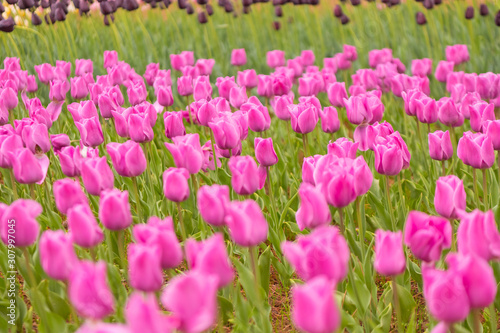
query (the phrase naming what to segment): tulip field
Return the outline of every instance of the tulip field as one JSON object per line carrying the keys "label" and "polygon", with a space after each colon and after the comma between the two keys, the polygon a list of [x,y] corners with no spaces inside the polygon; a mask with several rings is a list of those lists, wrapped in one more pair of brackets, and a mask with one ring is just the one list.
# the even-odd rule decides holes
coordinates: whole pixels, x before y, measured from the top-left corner
{"label": "tulip field", "polygon": [[497,1],[386,0],[382,1],[254,0],[145,0],[6,0],[0,8],[0,332],[81,333],[169,333],[234,332],[379,333],[394,332],[475,333],[500,331],[500,9]]}

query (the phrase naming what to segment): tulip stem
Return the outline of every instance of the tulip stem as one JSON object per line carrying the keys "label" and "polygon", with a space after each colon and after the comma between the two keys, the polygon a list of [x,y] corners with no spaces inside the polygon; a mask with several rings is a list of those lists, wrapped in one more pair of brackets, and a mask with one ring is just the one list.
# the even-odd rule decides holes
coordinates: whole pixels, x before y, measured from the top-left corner
{"label": "tulip stem", "polygon": [[18,199],[18,196],[16,182],[14,174],[13,169],[10,169],[10,175],[11,183],[13,194],[14,201]]}
{"label": "tulip stem", "polygon": [[342,234],[343,236],[345,232],[344,219],[343,208],[339,208],[338,210],[339,212],[340,228]]}
{"label": "tulip stem", "polygon": [[473,187],[475,200],[476,206],[476,208],[479,208],[480,204],[480,202],[477,187],[477,180],[476,169],[474,168],[472,169],[473,179]]}
{"label": "tulip stem", "polygon": [[122,266],[123,271],[124,269],[124,274],[126,274],[127,264],[126,257],[124,239],[124,229],[117,231],[117,242],[120,259]]}
{"label": "tulip stem", "polygon": [[269,186],[269,194],[272,205],[273,211],[273,220],[274,218],[276,225],[278,222],[278,218],[277,214],[276,201],[275,197],[274,197],[272,180],[271,175],[271,169],[269,166],[267,169],[267,179]]}
{"label": "tulip stem", "polygon": [[308,146],[307,133],[303,133],[305,134],[302,134],[303,147],[304,158],[308,156],[307,150]]}
{"label": "tulip stem", "polygon": [[493,301],[488,308],[490,313],[489,319],[490,325],[490,330],[491,332],[495,332],[497,328],[496,311],[496,309]]}
{"label": "tulip stem", "polygon": [[134,190],[134,193],[136,201],[136,210],[139,221],[139,223],[142,223],[142,215],[140,205],[140,200],[138,188],[137,183],[137,177],[132,177],[133,186]]}
{"label": "tulip stem", "polygon": [[23,247],[22,250],[25,261],[26,269],[30,283],[32,288],[36,287],[36,279],[32,270],[31,267],[29,257],[30,259],[30,255],[27,249],[27,247]]}
{"label": "tulip stem", "polygon": [[97,254],[96,249],[95,247],[91,247],[89,250],[91,258],[92,258],[92,261],[97,262]]}
{"label": "tulip stem", "polygon": [[398,332],[404,332],[402,325],[401,318],[401,311],[400,307],[398,294],[397,287],[396,277],[392,275],[392,280],[393,300],[394,306],[396,314],[396,320],[398,328]]}
{"label": "tulip stem", "polygon": [[178,202],[175,204],[177,205],[178,215],[178,222],[181,230],[182,240],[183,241],[185,241],[187,238],[186,234],[187,235],[184,224],[183,225],[182,210],[181,204],[182,203]]}
{"label": "tulip stem", "polygon": [[259,281],[258,264],[257,260],[258,256],[258,252],[257,254],[258,248],[255,246],[251,246],[253,247],[249,247],[249,252],[252,269],[254,277],[255,288],[255,292],[257,295],[258,302],[257,306],[259,307],[261,306],[261,302],[260,285]]}
{"label": "tulip stem", "polygon": [[483,199],[484,209],[485,211],[488,210],[489,204],[488,205],[488,200],[487,181],[487,171],[486,169],[482,169],[483,183]]}
{"label": "tulip stem", "polygon": [[442,175],[443,177],[446,176],[446,171],[445,160],[443,160],[441,161],[442,169]]}
{"label": "tulip stem", "polygon": [[456,242],[455,227],[454,220],[455,219],[451,218],[449,220],[452,232],[452,236],[451,251],[455,252],[456,250]]}
{"label": "tulip stem", "polygon": [[80,322],[77,314],[74,307],[71,302],[69,298],[69,285],[67,281],[64,282],[66,294],[68,299],[68,302],[70,310],[71,316],[73,319],[76,325],[79,326],[80,324]]}
{"label": "tulip stem", "polygon": [[397,230],[396,225],[393,208],[392,207],[392,203],[390,195],[389,176],[387,175],[385,176],[386,180],[386,187],[385,185],[386,191],[386,195],[389,206],[390,215],[391,219],[392,227],[393,227],[393,231],[395,231]]}
{"label": "tulip stem", "polygon": [[361,201],[359,197],[357,197],[355,201],[356,211],[356,216],[358,225],[359,233],[359,239],[362,255],[362,256],[361,260],[363,261],[365,256],[365,235],[364,228],[362,223],[361,214]]}
{"label": "tulip stem", "polygon": [[402,186],[403,178],[401,174],[401,172],[398,176],[398,187],[400,198],[403,202],[402,208],[404,213],[404,219],[402,220],[406,220],[406,204],[403,190]]}
{"label": "tulip stem", "polygon": [[218,170],[217,159],[214,143],[214,133],[212,129],[210,129],[211,146],[213,158],[214,164],[215,173],[217,182],[219,181],[218,176]]}
{"label": "tulip stem", "polygon": [[29,184],[29,185],[31,197],[32,200],[36,200],[35,188],[35,184],[33,183]]}
{"label": "tulip stem", "polygon": [[479,333],[481,332],[480,325],[481,327],[480,318],[480,313],[479,309],[472,309],[471,314],[472,314],[473,324],[473,333]]}

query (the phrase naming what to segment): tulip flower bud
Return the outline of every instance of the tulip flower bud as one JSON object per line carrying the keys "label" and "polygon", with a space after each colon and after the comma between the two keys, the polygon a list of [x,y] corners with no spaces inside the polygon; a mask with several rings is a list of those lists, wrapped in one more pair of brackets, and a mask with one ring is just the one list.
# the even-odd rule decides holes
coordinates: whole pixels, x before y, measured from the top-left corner
{"label": "tulip flower bud", "polygon": [[450,137],[449,131],[444,132],[439,130],[432,133],[429,133],[428,136],[429,152],[432,159],[442,161],[451,159],[453,155],[453,148]]}
{"label": "tulip flower bud", "polygon": [[69,279],[70,274],[72,270],[77,263],[78,259],[74,250],[70,236],[61,230],[51,231],[53,230],[47,230],[42,235],[39,242],[40,260],[42,267],[46,274],[53,279],[65,281]]}
{"label": "tulip flower bud", "polygon": [[375,235],[375,258],[374,265],[377,272],[382,275],[387,276],[395,276],[403,273],[406,268],[406,260],[403,248],[401,231],[395,232],[385,231],[378,229]]}
{"label": "tulip flower bud", "polygon": [[466,9],[465,14],[465,18],[469,20],[474,18],[474,8],[472,6],[468,6]]}
{"label": "tulip flower bud", "polygon": [[132,222],[132,216],[130,210],[128,191],[121,191],[117,189],[108,190],[102,191],[100,195],[99,206],[99,218],[102,224],[109,230],[116,231],[127,228]]}
{"label": "tulip flower bud", "polygon": [[163,190],[165,197],[169,200],[176,202],[180,202],[185,201],[189,197],[190,191],[188,181],[190,175],[188,170],[184,168],[168,168],[163,174]]}
{"label": "tulip flower bud", "polygon": [[485,213],[476,209],[472,212],[463,214],[460,217],[461,221],[457,233],[458,252],[465,255],[473,255],[478,256],[487,261],[500,258],[500,234],[497,227],[492,210]]}
{"label": "tulip flower bud", "polygon": [[165,112],[163,115],[164,119],[165,129],[165,134],[167,138],[172,139],[177,136],[182,136],[186,134],[184,125],[183,120],[182,113],[178,112]]}
{"label": "tulip flower bud", "polygon": [[450,61],[440,61],[437,66],[434,75],[436,79],[437,80],[441,82],[446,82],[447,80],[448,75],[453,72],[454,64],[454,62]]}
{"label": "tulip flower bud", "polygon": [[83,119],[75,122],[75,124],[80,133],[82,143],[86,146],[95,148],[104,142],[104,138],[101,125],[98,117],[91,117],[93,118]]}
{"label": "tulip flower bud", "polygon": [[238,124],[233,118],[216,118],[213,122],[209,122],[209,125],[214,134],[215,142],[220,149],[232,149],[238,146],[240,143],[241,138],[240,131]]}
{"label": "tulip flower bud", "polygon": [[[43,210],[42,206],[37,202],[33,200],[23,199],[18,199],[8,206],[4,203],[0,203],[0,234],[2,242],[6,245],[12,244],[17,247],[25,247],[30,246],[36,242],[39,232],[40,226],[36,219],[41,214]],[[15,236],[14,243],[12,243],[12,238],[8,236],[13,234],[11,230],[13,230]],[[16,223],[12,223],[13,220]]]}
{"label": "tulip flower bud", "polygon": [[78,204],[88,204],[87,198],[81,188],[80,184],[75,180],[68,178],[63,178],[65,179],[60,179],[54,182],[53,188],[55,201],[57,209],[63,214],[67,214],[68,210],[74,206]]}
{"label": "tulip flower bud", "polygon": [[264,139],[256,136],[254,144],[255,150],[255,156],[260,165],[267,167],[274,165],[278,163],[278,158],[274,149],[273,144],[272,138],[268,138]]}
{"label": "tulip flower bud", "polygon": [[322,111],[320,110],[321,125],[323,132],[328,133],[334,133],[338,131],[340,127],[340,122],[338,118],[338,114],[336,109],[333,107],[325,107]]}
{"label": "tulip flower bud", "polygon": [[492,138],[487,135],[479,133],[473,133],[467,130],[459,141],[457,149],[457,154],[463,163],[477,169],[486,169],[491,167],[495,160],[495,153],[493,147]]}
{"label": "tulip flower bud", "polygon": [[306,228],[315,228],[324,225],[328,225],[331,221],[331,216],[329,208],[325,198],[321,191],[310,184],[306,183],[302,183],[299,189],[300,205],[296,214],[296,219],[300,230],[304,230]]}
{"label": "tulip flower bud", "polygon": [[244,201],[231,202],[227,208],[225,222],[229,228],[230,235],[234,242],[240,246],[247,247],[256,246],[267,239],[268,231],[268,224],[258,204],[252,200],[248,199]]}
{"label": "tulip flower bud", "polygon": [[254,159],[250,156],[237,156],[235,157],[231,157],[228,163],[228,166],[230,170],[232,175],[231,180],[231,184],[235,192],[240,195],[250,195],[259,189],[263,187],[265,180],[264,176],[264,181],[259,173],[257,165]]}
{"label": "tulip flower bud", "polygon": [[104,236],[102,231],[88,204],[77,204],[68,210],[67,219],[70,231],[72,241],[79,246],[86,248],[91,248],[103,242]]}
{"label": "tulip flower bud", "polygon": [[280,67],[281,66],[285,66],[285,52],[280,50],[276,50],[272,51],[268,51],[266,55],[267,65],[272,68]]}
{"label": "tulip flower bud", "polygon": [[231,55],[231,65],[236,66],[243,66],[247,63],[247,59],[245,49],[243,48],[241,49],[233,49]]}
{"label": "tulip flower bud", "polygon": [[81,171],[82,180],[85,187],[88,193],[92,195],[99,196],[102,191],[114,188],[114,175],[112,171],[107,162],[106,157],[97,157],[88,159],[82,162]]}
{"label": "tulip flower bud", "polygon": [[309,133],[313,131],[318,121],[319,117],[318,118],[319,111],[313,104],[309,103],[303,103],[296,105],[289,105],[289,111],[291,115],[291,125],[293,130],[298,133],[305,134]]}
{"label": "tulip flower bud", "polygon": [[129,140],[122,144],[113,142],[106,145],[107,151],[111,158],[114,167],[118,174],[124,177],[134,177],[138,176],[144,172],[147,166],[147,162],[143,151],[141,147],[138,143]]}
{"label": "tulip flower bud", "polygon": [[127,249],[128,255],[130,285],[136,289],[145,292],[153,292],[159,290],[163,283],[163,276],[160,261],[161,257],[159,248],[155,246],[151,246],[142,244],[130,244]]}
{"label": "tulip flower bud", "polygon": [[27,148],[20,148],[14,151],[7,152],[10,162],[12,166],[15,178],[20,184],[31,184],[36,183],[40,184],[44,181],[48,168],[50,162],[47,156],[37,157]]}
{"label": "tulip flower bud", "polygon": [[487,136],[491,138],[493,146],[496,151],[500,150],[500,120],[496,120],[492,121],[488,120],[483,123],[483,132],[485,132]]}
{"label": "tulip flower bud", "polygon": [[229,198],[229,190],[228,186],[215,184],[211,186],[205,185],[200,188],[197,194],[197,206],[201,216],[208,223],[214,226],[221,226],[225,224],[224,220],[226,213],[226,208],[230,201]]}

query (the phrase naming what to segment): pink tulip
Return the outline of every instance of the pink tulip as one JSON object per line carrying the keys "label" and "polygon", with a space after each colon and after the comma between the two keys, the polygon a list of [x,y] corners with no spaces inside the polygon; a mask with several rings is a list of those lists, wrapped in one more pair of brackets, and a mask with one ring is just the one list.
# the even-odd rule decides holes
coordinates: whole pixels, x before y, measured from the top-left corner
{"label": "pink tulip", "polygon": [[173,69],[179,71],[185,66],[190,66],[194,65],[194,53],[190,51],[184,51],[179,54],[170,54],[171,65]]}
{"label": "pink tulip", "polygon": [[454,63],[450,61],[440,61],[437,66],[434,75],[436,79],[440,82],[446,82],[448,76],[452,71],[453,73]]}
{"label": "pink tulip", "polygon": [[493,103],[478,102],[470,106],[469,110],[470,114],[470,122],[472,130],[476,132],[483,132],[484,128],[484,123],[487,121],[495,121],[495,107]]}
{"label": "pink tulip", "polygon": [[181,202],[186,200],[189,196],[190,192],[189,187],[188,180],[190,176],[188,170],[184,168],[168,168],[163,174],[163,190],[165,197],[169,200],[176,202]]}
{"label": "pink tulip", "polygon": [[327,147],[328,151],[328,154],[332,154],[340,158],[346,158],[355,159],[358,149],[359,143],[355,143],[346,138],[343,137],[338,139],[334,142],[330,142]]}
{"label": "pink tulip", "polygon": [[237,75],[237,84],[240,86],[245,87],[249,90],[250,90],[258,86],[258,78],[255,70],[253,69],[247,69],[249,70],[239,71]]}
{"label": "pink tulip", "polygon": [[[173,333],[177,329],[178,323],[174,318],[164,315],[160,309],[156,298],[154,294],[142,294],[139,292],[134,292],[129,297],[125,309],[125,315],[128,326],[130,329],[130,333],[144,332],[155,333]],[[127,333],[116,330],[110,331],[109,333]],[[94,333],[108,333],[107,331],[100,331]]]}
{"label": "pink tulip", "polygon": [[149,86],[153,86],[155,80],[159,70],[159,63],[151,63],[147,65],[146,68],[144,76],[146,82]]}
{"label": "pink tulip", "polygon": [[209,123],[210,128],[213,132],[215,140],[215,142],[220,149],[232,149],[238,146],[241,138],[239,125],[233,118],[227,117],[222,118],[218,118],[214,119],[214,121]]}
{"label": "pink tulip", "polygon": [[218,87],[219,96],[224,98],[227,100],[231,99],[230,98],[230,93],[233,88],[237,87],[237,85],[235,82],[234,77],[218,77],[216,83],[217,89]]}
{"label": "pink tulip", "polygon": [[358,125],[364,123],[372,124],[381,120],[384,112],[384,106],[379,98],[373,95],[365,94],[366,95],[351,96],[348,100],[344,99],[348,120],[353,124]]}
{"label": "pink tulip", "polygon": [[273,95],[273,80],[270,75],[265,75],[259,74],[258,77],[258,82],[257,91],[258,95],[263,96],[261,97],[271,98]]}
{"label": "pink tulip", "polygon": [[173,105],[174,101],[171,88],[170,86],[166,87],[162,87],[158,88],[157,93],[157,100],[160,105],[164,107],[168,107]]}
{"label": "pink tulip", "polygon": [[147,97],[147,90],[145,85],[143,81],[139,81],[134,83],[130,86],[127,89],[127,93],[130,104],[134,106],[139,104],[145,101]]}
{"label": "pink tulip", "polygon": [[130,210],[129,198],[128,191],[121,191],[117,189],[103,190],[100,195],[99,206],[99,219],[104,226],[109,230],[116,231],[128,228],[132,222],[132,216]]}
{"label": "pink tulip", "polygon": [[443,217],[451,219],[455,219],[459,217],[461,213],[465,212],[466,204],[466,194],[464,188],[463,181],[453,175],[441,177],[437,180],[434,200],[434,204],[437,212]]}
{"label": "pink tulip", "polygon": [[117,52],[113,50],[109,51],[105,50],[104,53],[103,57],[104,59],[104,67],[107,68],[112,67],[118,64],[118,56]]}
{"label": "pink tulip", "polygon": [[300,205],[296,213],[296,219],[300,230],[304,230],[306,228],[312,229],[324,225],[328,225],[331,221],[331,217],[329,208],[325,198],[319,189],[316,188],[310,184],[306,183],[302,183],[298,192],[300,199]]}
{"label": "pink tulip", "polygon": [[235,107],[234,108],[238,109],[240,108],[242,104],[246,103],[248,99],[246,89],[245,87],[238,88],[240,87],[233,87],[230,92],[230,98],[229,98],[231,106]]}
{"label": "pink tulip", "polygon": [[441,258],[441,254],[444,249],[450,248],[452,239],[452,228],[449,221],[440,217],[430,216],[424,213],[416,211],[411,211],[408,216],[405,226],[404,235],[404,242],[410,249],[415,257],[426,262],[437,262]]}
{"label": "pink tulip", "polygon": [[215,60],[213,59],[199,59],[196,61],[195,68],[199,71],[200,75],[208,75],[208,76],[212,74],[213,67],[215,64]]}
{"label": "pink tulip", "polygon": [[174,319],[179,321],[179,331],[190,333],[200,333],[209,330],[215,324],[217,317],[217,295],[218,277],[211,275],[207,276],[197,271],[190,271],[184,275],[179,275],[171,280],[163,292],[161,300],[166,309],[171,312]]}
{"label": "pink tulip", "polygon": [[313,156],[305,157],[303,161],[302,170],[302,181],[308,183],[312,185],[315,185],[314,173],[316,166],[317,163],[322,156],[323,155],[317,155]]}
{"label": "pink tulip", "polygon": [[424,97],[418,100],[415,100],[414,105],[416,112],[416,114],[418,121],[429,124],[437,122],[438,118],[438,106],[435,100],[427,97]]}
{"label": "pink tulip", "polygon": [[240,49],[233,49],[231,55],[231,65],[236,66],[244,66],[247,62],[247,58],[246,53],[244,48]]}
{"label": "pink tulip", "polygon": [[285,66],[285,52],[280,50],[276,50],[272,51],[268,51],[266,55],[267,65],[272,68],[280,67],[281,66]]}
{"label": "pink tulip", "polygon": [[113,142],[106,145],[107,151],[111,158],[114,167],[118,174],[124,177],[135,177],[141,175],[145,170],[147,166],[147,162],[143,151],[141,147],[138,143],[129,140],[122,144]]}
{"label": "pink tulip", "polygon": [[341,315],[334,298],[335,290],[335,283],[322,276],[320,276],[303,285],[297,285],[292,288],[292,318],[294,323],[297,328],[304,332],[313,333],[318,333],[335,332],[341,326]]}
{"label": "pink tulip", "polygon": [[27,86],[26,91],[29,93],[33,93],[37,91],[38,90],[38,86],[36,81],[36,77],[33,75],[28,75],[27,82]]}
{"label": "pink tulip", "polygon": [[177,79],[177,88],[179,95],[184,96],[188,96],[193,94],[193,81],[191,77],[189,76],[182,76]]}
{"label": "pink tulip", "polygon": [[90,158],[83,161],[81,167],[81,174],[84,185],[88,193],[92,195],[99,196],[102,191],[114,188],[114,175],[112,171],[107,162],[106,157],[96,157],[94,158]]}
{"label": "pink tulip", "polygon": [[272,95],[277,96],[285,95],[289,93],[290,93],[293,84],[290,78],[286,75],[282,73],[275,73],[277,72],[270,74],[272,90]]}
{"label": "pink tulip", "polygon": [[485,132],[487,136],[491,138],[493,146],[496,151],[500,150],[500,120],[495,120],[493,121],[485,121],[483,124],[483,132]]}
{"label": "pink tulip", "polygon": [[72,270],[77,263],[78,259],[74,250],[70,236],[61,230],[54,231],[48,230],[41,235],[39,244],[40,256],[40,262],[46,274],[53,279],[64,281],[68,279]]}
{"label": "pink tulip", "polygon": [[428,136],[429,152],[432,159],[442,161],[451,159],[453,155],[453,148],[450,137],[449,131],[444,132],[439,130],[432,133],[429,133]]}
{"label": "pink tulip", "polygon": [[107,282],[106,264],[103,260],[96,263],[86,261],[82,261],[76,265],[70,274],[68,286],[68,291],[69,299],[79,315],[85,318],[96,320],[101,319],[113,313],[115,305],[113,295]]}
{"label": "pink tulip", "polygon": [[432,59],[426,58],[422,59],[416,59],[412,60],[411,67],[412,75],[417,76],[423,77],[426,76],[431,75],[432,71]]}
{"label": "pink tulip", "polygon": [[65,179],[60,179],[54,182],[53,188],[55,201],[57,209],[63,214],[67,214],[68,210],[74,206],[78,204],[88,204],[87,198],[81,188],[79,182],[69,178],[63,178]]}
{"label": "pink tulip", "polygon": [[254,159],[250,156],[238,156],[229,158],[228,166],[230,170],[232,175],[231,180],[231,184],[233,189],[237,194],[242,195],[250,195],[259,189],[263,187],[261,186],[262,180],[259,174],[257,165]]}
{"label": "pink tulip", "polygon": [[56,154],[59,158],[61,169],[63,173],[66,177],[77,177],[81,175],[81,165],[84,158],[83,158],[79,147],[68,146],[63,148]]}
{"label": "pink tulip", "polygon": [[262,242],[266,241],[268,234],[268,224],[258,204],[252,200],[248,199],[244,201],[237,201],[231,202],[227,208],[226,213],[225,222],[229,228],[229,233],[234,242],[239,246],[248,247],[256,246]]}
{"label": "pink tulip", "polygon": [[51,64],[46,63],[39,65],[35,65],[34,68],[37,73],[39,79],[42,83],[47,85],[54,77],[54,69]]}
{"label": "pink tulip", "polygon": [[275,151],[273,146],[273,142],[272,138],[268,138],[264,139],[256,136],[254,143],[255,151],[255,156],[260,165],[267,167],[274,165],[278,163],[278,158]]}
{"label": "pink tulip", "polygon": [[[9,169],[13,168],[13,162],[10,155],[14,154],[19,149],[23,149],[23,142],[20,136],[16,134],[11,130],[4,133],[0,133],[0,167],[3,168],[9,168]],[[3,127],[7,128],[8,124]]]}
{"label": "pink tulip", "polygon": [[79,246],[86,248],[91,248],[101,243],[104,239],[104,235],[88,204],[77,204],[68,210],[67,220],[69,227],[72,241]]}
{"label": "pink tulip", "polygon": [[403,248],[401,231],[394,232],[377,229],[375,236],[375,258],[374,265],[377,272],[382,275],[387,276],[395,276],[403,273],[406,268],[406,260]]}
{"label": "pink tulip", "polygon": [[165,129],[165,134],[167,138],[172,139],[178,136],[182,136],[186,134],[185,127],[184,128],[182,113],[178,112],[165,112],[163,115],[164,119]]}
{"label": "pink tulip", "polygon": [[338,131],[340,127],[340,122],[338,118],[338,114],[336,109],[333,107],[325,107],[322,111],[320,110],[321,125],[323,132],[328,133],[334,133]]}
{"label": "pink tulip", "polygon": [[92,60],[88,59],[76,59],[75,62],[75,76],[83,76],[88,73],[93,73],[93,64]]}
{"label": "pink tulip", "polygon": [[490,72],[488,73],[484,73],[480,74],[477,78],[476,85],[476,92],[484,99],[494,99],[500,96],[500,77],[496,74]]}
{"label": "pink tulip", "polygon": [[93,117],[86,119],[82,119],[74,123],[75,124],[80,133],[81,137],[81,142],[86,146],[95,148],[104,142],[104,138],[101,125],[98,117]]}
{"label": "pink tulip", "polygon": [[309,133],[313,131],[318,121],[319,117],[319,111],[316,106],[310,103],[301,103],[297,105],[290,105],[288,108],[291,115],[291,125],[293,130],[297,133],[305,134]]}
{"label": "pink tulip", "polygon": [[292,97],[288,95],[283,95],[281,96],[276,96],[274,100],[274,107],[273,105],[274,112],[277,117],[282,120],[290,120],[291,116],[288,106],[293,104],[293,97]]}
{"label": "pink tulip", "polygon": [[2,100],[3,106],[7,108],[8,110],[12,110],[16,108],[18,104],[18,99],[17,92],[11,88],[7,87],[2,90],[0,90],[0,100]]}
{"label": "pink tulip", "polygon": [[145,292],[154,292],[159,290],[163,283],[163,275],[160,261],[161,259],[159,247],[142,244],[129,244],[127,251],[127,256],[129,264],[128,269],[130,285],[135,289]]}
{"label": "pink tulip", "polygon": [[390,176],[397,175],[402,170],[404,161],[403,158],[403,152],[401,148],[397,145],[390,141],[383,142],[379,142],[374,145],[375,161],[375,168],[377,172],[381,174]]}
{"label": "pink tulip", "polygon": [[88,100],[89,101],[83,101],[79,103],[72,103],[68,105],[68,110],[71,114],[75,122],[79,121],[83,119],[88,119],[99,116],[96,108],[94,103],[92,101]]}
{"label": "pink tulip", "polygon": [[261,105],[246,103],[246,104],[250,105],[247,110],[248,118],[248,125],[251,130],[255,132],[263,132],[269,129],[271,124],[271,119],[267,108]]}
{"label": "pink tulip", "polygon": [[35,156],[28,148],[21,148],[12,152],[8,152],[10,163],[11,163],[16,181],[22,184],[34,184],[32,183],[42,184],[46,176],[48,168],[50,162],[47,156],[43,155],[39,156]]}
{"label": "pink tulip", "polygon": [[84,77],[75,77],[70,79],[71,89],[71,94],[72,98],[77,99],[82,99],[86,97],[89,93],[88,87]]}
{"label": "pink tulip", "polygon": [[446,49],[446,60],[452,62],[457,65],[469,61],[469,54],[468,50],[467,45],[460,44],[456,44],[456,45],[447,46]]}
{"label": "pink tulip", "polygon": [[15,237],[13,245],[16,247],[25,247],[33,245],[36,241],[40,230],[40,226],[36,219],[41,214],[43,210],[42,206],[37,201],[25,199],[18,199],[10,204],[10,206],[0,202],[0,234],[2,242],[6,245],[12,244],[12,234],[13,229]]}
{"label": "pink tulip", "polygon": [[340,159],[336,156],[331,154],[327,154],[318,161],[314,175],[316,186],[320,186],[321,189],[328,203],[338,208],[342,208],[345,207],[354,201],[357,196],[355,185],[355,176],[352,167],[353,160],[344,158]]}
{"label": "pink tulip", "polygon": [[25,118],[23,119],[14,121],[15,128],[15,132],[20,135],[24,143],[25,147],[35,154],[38,154],[40,151],[44,153],[49,151],[51,146],[49,137],[48,133],[48,129],[46,125],[33,120],[30,118]]}
{"label": "pink tulip", "polygon": [[463,133],[463,137],[458,141],[457,154],[463,163],[477,169],[485,169],[489,168],[494,164],[495,158],[495,154],[491,137],[487,135],[479,133],[473,133],[469,131]]}
{"label": "pink tulip", "polygon": [[300,96],[315,96],[320,92],[321,88],[321,84],[323,84],[322,79],[319,79],[315,76],[305,76],[301,78],[299,78],[299,85],[298,92]]}
{"label": "pink tulip", "polygon": [[84,323],[75,333],[132,333],[128,326],[121,324],[117,324],[101,322],[89,322]]}
{"label": "pink tulip", "polygon": [[386,63],[391,61],[393,57],[392,54],[392,49],[386,48],[378,50],[376,49],[369,51],[368,55],[369,57],[369,66],[373,68],[377,67],[377,65]]}
{"label": "pink tulip", "polygon": [[5,70],[12,71],[21,70],[20,61],[20,59],[16,57],[5,57],[3,61],[4,67]]}
{"label": "pink tulip", "polygon": [[169,269],[174,268],[181,264],[182,258],[182,249],[175,233],[172,217],[168,217],[163,220],[157,217],[153,216],[148,219],[148,224],[138,224],[133,227],[133,234],[134,238],[137,243],[152,247],[156,247],[160,249],[161,267],[164,269]]}
{"label": "pink tulip", "polygon": [[64,147],[70,146],[70,140],[68,135],[66,134],[60,133],[62,134],[51,134],[50,136],[50,140],[55,154],[59,151]]}
{"label": "pink tulip", "polygon": [[314,65],[315,60],[315,56],[313,51],[311,50],[304,50],[302,51],[301,52],[300,58],[301,64],[304,68],[305,67]]}
{"label": "pink tulip", "polygon": [[222,288],[231,283],[234,277],[234,271],[228,256],[223,236],[219,233],[217,233],[204,241],[198,242],[191,238],[187,240],[185,247],[187,263],[191,271],[196,271],[208,276],[216,276],[218,279],[218,289]]}
{"label": "pink tulip", "polygon": [[58,80],[54,80],[50,82],[50,87],[49,98],[53,101],[63,101],[66,99],[66,95],[67,93],[70,89],[70,84],[65,79],[64,81]]}
{"label": "pink tulip", "polygon": [[482,258],[487,261],[500,258],[500,234],[497,227],[492,210],[484,213],[476,209],[473,212],[464,214],[460,217],[461,221],[457,233],[458,252],[465,255],[474,255]]}
{"label": "pink tulip", "polygon": [[200,76],[194,80],[193,87],[193,96],[195,101],[198,101],[203,99],[205,100],[209,100],[211,99],[212,91],[212,87],[210,83],[209,78],[208,76]]}
{"label": "pink tulip", "polygon": [[188,170],[190,174],[195,174],[199,172],[201,168],[203,160],[203,152],[200,145],[199,134],[195,133],[196,134],[187,134],[183,136],[178,136],[173,139],[174,144],[165,143],[165,145],[172,155],[174,159],[175,164],[177,168],[184,168]]}

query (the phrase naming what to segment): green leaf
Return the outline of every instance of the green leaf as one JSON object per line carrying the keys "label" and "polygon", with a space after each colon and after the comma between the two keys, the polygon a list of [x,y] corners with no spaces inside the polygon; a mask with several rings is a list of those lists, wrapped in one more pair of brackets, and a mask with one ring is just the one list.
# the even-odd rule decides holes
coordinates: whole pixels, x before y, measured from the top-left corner
{"label": "green leaf", "polygon": [[259,258],[258,263],[260,274],[260,282],[262,287],[267,295],[269,294],[270,271],[270,255],[271,257],[270,247],[268,246],[261,254]]}

